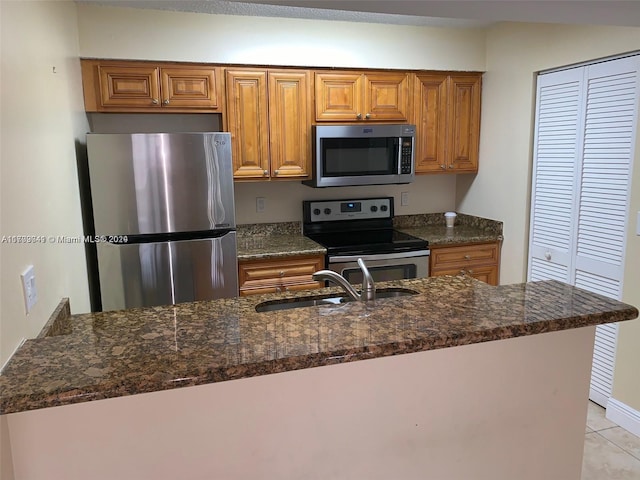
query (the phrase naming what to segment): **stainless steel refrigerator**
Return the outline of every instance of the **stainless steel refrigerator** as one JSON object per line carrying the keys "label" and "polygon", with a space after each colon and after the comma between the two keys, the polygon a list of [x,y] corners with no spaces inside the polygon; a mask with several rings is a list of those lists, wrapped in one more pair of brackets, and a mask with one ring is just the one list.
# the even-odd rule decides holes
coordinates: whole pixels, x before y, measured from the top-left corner
{"label": "stainless steel refrigerator", "polygon": [[230,133],[154,133],[150,134],[87,134],[88,169],[95,236],[101,309],[108,310],[145,306],[168,305],[182,302],[237,296],[238,288],[234,200]]}

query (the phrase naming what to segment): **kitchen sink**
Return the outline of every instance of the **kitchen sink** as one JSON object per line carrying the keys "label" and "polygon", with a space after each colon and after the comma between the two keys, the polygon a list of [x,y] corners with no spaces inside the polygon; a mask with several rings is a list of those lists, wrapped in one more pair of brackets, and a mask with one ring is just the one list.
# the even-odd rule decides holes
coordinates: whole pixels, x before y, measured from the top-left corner
{"label": "kitchen sink", "polygon": [[[258,304],[255,308],[257,312],[265,312],[314,306],[331,305],[338,305],[354,301],[350,296],[339,296],[333,294],[319,296],[310,296],[269,301]],[[401,288],[385,288],[376,291],[376,299],[392,298],[413,295],[419,293],[413,290]]]}

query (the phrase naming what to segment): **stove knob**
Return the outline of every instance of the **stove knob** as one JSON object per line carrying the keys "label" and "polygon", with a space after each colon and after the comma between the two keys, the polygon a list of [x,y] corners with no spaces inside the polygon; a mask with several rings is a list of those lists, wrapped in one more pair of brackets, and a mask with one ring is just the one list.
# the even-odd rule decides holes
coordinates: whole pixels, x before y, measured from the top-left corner
{"label": "stove knob", "polygon": [[320,209],[316,208],[313,210],[313,214],[317,216],[318,215],[320,215],[321,211]]}
{"label": "stove knob", "polygon": [[386,212],[388,209],[387,205],[383,205],[380,207],[381,211]]}
{"label": "stove knob", "polygon": [[373,205],[370,208],[371,212],[377,212],[378,208],[377,206]]}
{"label": "stove knob", "polygon": [[329,208],[325,208],[324,210],[324,214],[326,215],[330,215],[331,213],[331,209]]}

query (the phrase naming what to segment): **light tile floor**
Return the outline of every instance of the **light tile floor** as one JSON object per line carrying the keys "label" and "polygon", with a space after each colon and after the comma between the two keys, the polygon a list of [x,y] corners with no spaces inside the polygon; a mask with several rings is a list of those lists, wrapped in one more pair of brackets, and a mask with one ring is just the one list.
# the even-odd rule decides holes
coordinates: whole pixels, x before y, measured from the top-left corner
{"label": "light tile floor", "polygon": [[605,418],[605,409],[592,402],[589,402],[581,480],[640,480],[640,438],[628,432]]}

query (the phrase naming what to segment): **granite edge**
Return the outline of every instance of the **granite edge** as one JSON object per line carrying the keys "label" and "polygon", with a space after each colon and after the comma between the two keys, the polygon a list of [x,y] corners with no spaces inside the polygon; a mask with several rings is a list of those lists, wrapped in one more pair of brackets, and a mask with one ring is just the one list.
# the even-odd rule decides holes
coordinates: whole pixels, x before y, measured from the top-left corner
{"label": "granite edge", "polygon": [[630,305],[628,308],[596,314],[590,314],[530,324],[505,327],[501,326],[460,337],[445,335],[441,335],[429,338],[381,345],[369,345],[357,348],[270,360],[252,364],[201,370],[181,382],[151,381],[146,377],[143,389],[135,378],[115,382],[102,388],[73,388],[27,395],[17,399],[13,396],[11,402],[0,404],[0,415],[8,414],[111,398],[162,391],[191,386],[195,386],[317,367],[391,356],[474,344],[566,330],[616,322],[638,317],[638,310]]}
{"label": "granite edge", "polygon": [[70,303],[69,298],[65,297],[61,299],[61,300],[50,316],[48,320],[45,324],[36,338],[37,339],[60,335],[65,335],[71,333],[72,327],[71,320]]}

